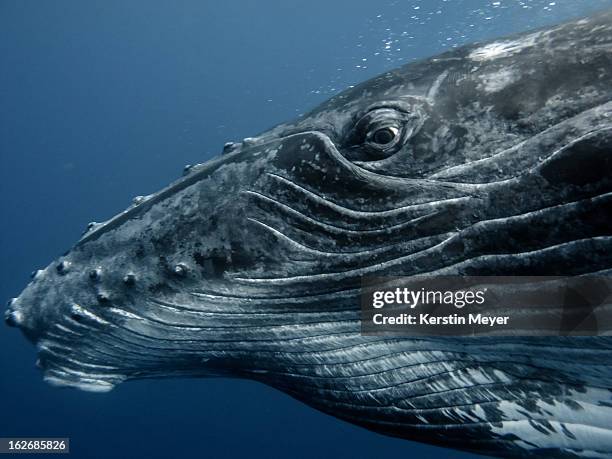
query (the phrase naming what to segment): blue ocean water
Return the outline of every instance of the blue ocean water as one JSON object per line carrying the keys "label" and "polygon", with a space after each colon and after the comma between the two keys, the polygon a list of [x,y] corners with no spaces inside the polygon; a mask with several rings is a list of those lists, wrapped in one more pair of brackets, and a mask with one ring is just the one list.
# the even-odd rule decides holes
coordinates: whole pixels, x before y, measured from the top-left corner
{"label": "blue ocean water", "polygon": [[[174,2],[108,0],[103,2],[0,0],[0,299],[17,295],[29,279],[29,273],[58,256],[75,242],[89,221],[102,221],[128,206],[133,196],[152,193],[176,178],[185,164],[199,163],[218,154],[224,142],[253,135],[279,122],[294,118],[342,89],[401,64],[469,42],[547,25],[612,6],[612,0],[499,0],[379,0],[239,1],[207,2],[188,0]],[[317,412],[272,389],[250,382],[224,379],[144,381],[127,383],[104,395],[52,388],[44,383],[34,366],[35,350],[15,329],[0,327],[0,436],[70,436],[73,458],[139,457],[291,458],[356,458],[385,457],[464,458],[476,456],[380,436]]]}

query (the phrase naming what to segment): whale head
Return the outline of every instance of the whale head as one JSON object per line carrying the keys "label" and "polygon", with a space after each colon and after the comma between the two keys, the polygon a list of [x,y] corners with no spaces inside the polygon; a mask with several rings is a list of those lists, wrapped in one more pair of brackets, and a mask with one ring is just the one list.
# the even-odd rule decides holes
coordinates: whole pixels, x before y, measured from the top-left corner
{"label": "whale head", "polygon": [[[70,251],[33,275],[32,281],[7,309],[6,322],[21,329],[39,349],[39,365],[50,383],[104,392],[124,380],[150,377],[230,375],[260,379],[333,414],[393,435],[419,437],[377,424],[336,393],[307,391],[307,368],[330,364],[319,376],[330,376],[349,368],[329,363],[349,356],[337,350],[350,347],[361,359],[374,358],[384,350],[359,334],[358,293],[362,276],[437,274],[576,275],[611,269],[612,115],[612,13],[607,13],[544,30],[469,46],[393,70],[335,96],[304,117],[227,147],[221,156],[188,169],[183,177],[158,193],[136,199],[128,209],[104,223],[92,225]],[[431,434],[425,441],[444,442]],[[327,403],[323,395],[339,398]]]}

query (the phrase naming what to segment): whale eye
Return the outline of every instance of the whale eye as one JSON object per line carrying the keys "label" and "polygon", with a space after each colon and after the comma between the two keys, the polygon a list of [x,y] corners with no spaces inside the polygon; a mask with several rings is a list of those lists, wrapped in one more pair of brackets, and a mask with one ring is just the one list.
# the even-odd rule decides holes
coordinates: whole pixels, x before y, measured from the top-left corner
{"label": "whale eye", "polygon": [[370,110],[356,122],[347,139],[346,155],[348,159],[356,161],[372,161],[384,159],[391,156],[399,151],[418,126],[419,116],[391,107],[384,107]]}
{"label": "whale eye", "polygon": [[379,128],[369,134],[370,142],[375,146],[384,148],[395,142],[399,135],[399,131],[398,127],[394,126],[388,126],[386,127]]}

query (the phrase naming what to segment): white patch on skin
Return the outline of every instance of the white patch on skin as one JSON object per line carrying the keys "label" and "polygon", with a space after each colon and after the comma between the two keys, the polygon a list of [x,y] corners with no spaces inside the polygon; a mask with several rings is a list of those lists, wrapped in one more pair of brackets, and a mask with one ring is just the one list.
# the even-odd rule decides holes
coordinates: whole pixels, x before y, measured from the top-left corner
{"label": "white patch on skin", "polygon": [[142,317],[128,311],[116,308],[109,308],[109,311],[116,314],[126,318],[134,319],[139,320],[143,320],[143,318]]}
{"label": "white patch on skin", "polygon": [[55,324],[55,327],[62,331],[62,332],[71,334],[76,335],[78,336],[79,334],[65,326],[61,324]]}
{"label": "white patch on skin", "polygon": [[109,325],[109,322],[108,322],[90,311],[84,308],[77,304],[73,304],[72,308],[72,312],[76,313],[89,318],[90,319],[102,325]]}
{"label": "white patch on skin", "polygon": [[15,323],[19,325],[23,324],[24,320],[24,317],[22,312],[18,310],[16,310],[11,313],[13,319]]}
{"label": "white patch on skin", "polygon": [[270,149],[267,149],[266,152],[267,156],[269,161],[274,160],[277,156],[277,154],[279,150],[278,148],[274,148]]}
{"label": "white patch on skin", "polygon": [[483,90],[487,93],[493,93],[498,92],[515,82],[520,78],[520,73],[511,67],[503,68],[494,72],[485,74],[479,77],[480,81],[479,88]]}
{"label": "white patch on skin", "polygon": [[526,36],[518,40],[495,42],[486,45],[476,49],[470,53],[469,58],[476,61],[486,61],[511,56],[518,53],[527,48],[535,46],[539,38],[543,36],[544,32],[537,32]]}
{"label": "white patch on skin", "polygon": [[430,88],[427,94],[426,98],[432,101],[434,100],[438,92],[441,85],[448,75],[448,71],[446,70],[440,74]]}
{"label": "white patch on skin", "polygon": [[[596,389],[588,389],[583,393],[571,393],[566,394],[571,399],[578,396],[579,400],[574,400],[581,408],[572,408],[562,401],[555,401],[551,403],[540,400],[536,402],[540,411],[533,413],[533,418],[526,411],[524,406],[511,401],[501,401],[496,408],[502,412],[501,426],[491,425],[492,432],[502,435],[514,434],[521,438],[515,442],[526,449],[543,448],[553,448],[586,449],[589,453],[584,457],[599,457],[597,452],[608,451],[612,443],[608,428],[609,422],[610,408],[599,405],[599,400],[606,400],[610,397],[607,392]],[[547,423],[543,424],[537,421],[543,416]],[[534,426],[539,424],[538,429]]]}
{"label": "white patch on skin", "polygon": [[60,378],[53,376],[44,376],[44,381],[55,387],[70,387],[80,389],[84,391],[100,393],[108,392],[113,389],[114,385],[105,381],[94,380],[90,380],[81,382],[66,381]]}

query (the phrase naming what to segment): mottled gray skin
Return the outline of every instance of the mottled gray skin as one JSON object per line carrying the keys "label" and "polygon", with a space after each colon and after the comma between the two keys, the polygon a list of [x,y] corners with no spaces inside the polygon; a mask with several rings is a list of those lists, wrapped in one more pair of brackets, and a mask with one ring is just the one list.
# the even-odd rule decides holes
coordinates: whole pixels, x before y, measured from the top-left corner
{"label": "mottled gray skin", "polygon": [[92,227],[68,254],[37,273],[21,295],[9,304],[7,323],[17,326],[38,346],[45,379],[54,384],[104,391],[125,380],[150,377],[231,375],[261,381],[285,392],[326,413],[385,434],[487,454],[512,457],[599,457],[612,455],[612,339],[608,337],[402,338],[361,336],[358,318],[358,291],[360,276],[435,274],[575,275],[612,269],[612,12],[542,31],[470,46],[389,72],[337,96],[295,123],[282,125],[240,144],[228,145],[223,156],[190,169],[183,178],[156,194],[142,199],[110,221]]}

